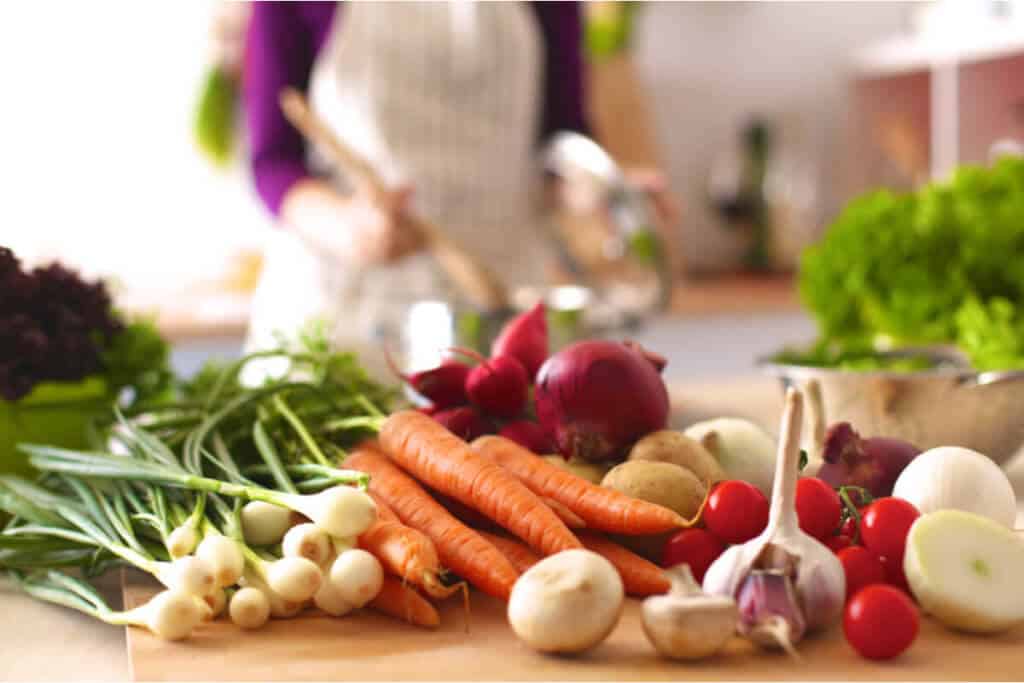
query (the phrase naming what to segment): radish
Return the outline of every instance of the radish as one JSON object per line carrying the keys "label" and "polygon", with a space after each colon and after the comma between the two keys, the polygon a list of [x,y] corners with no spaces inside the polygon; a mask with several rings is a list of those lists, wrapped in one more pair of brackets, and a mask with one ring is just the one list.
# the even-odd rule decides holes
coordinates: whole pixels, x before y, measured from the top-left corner
{"label": "radish", "polygon": [[549,435],[538,423],[527,420],[518,420],[506,424],[499,430],[499,435],[515,442],[534,453],[540,455],[551,453],[555,451],[555,446]]}
{"label": "radish", "polygon": [[400,371],[389,354],[385,354],[386,360],[392,371],[415,391],[432,403],[435,408],[445,409],[465,404],[467,400],[465,388],[467,376],[471,369],[468,365],[452,359],[445,360],[437,367],[409,374]]}
{"label": "radish", "polygon": [[433,418],[451,432],[466,441],[471,441],[480,436],[494,433],[494,426],[482,416],[475,408],[468,406],[464,406],[440,411],[434,414]]}
{"label": "radish", "polygon": [[560,452],[565,456],[600,461],[624,456],[635,442],[651,432],[666,429],[669,411],[669,400],[666,386],[659,373],[660,358],[646,353],[638,345],[595,340],[572,344],[549,358],[537,374],[535,393],[536,409],[540,424],[553,437]]}
{"label": "radish", "polygon": [[499,356],[489,360],[472,350],[457,348],[452,351],[476,360],[479,364],[470,370],[466,378],[466,394],[471,403],[487,415],[503,418],[512,418],[522,413],[527,403],[530,380],[521,362],[512,356]]}
{"label": "radish", "polygon": [[548,356],[548,332],[545,305],[540,301],[528,311],[514,318],[506,324],[492,345],[491,358],[512,357],[519,361],[525,370],[529,379],[534,379],[539,369]]}

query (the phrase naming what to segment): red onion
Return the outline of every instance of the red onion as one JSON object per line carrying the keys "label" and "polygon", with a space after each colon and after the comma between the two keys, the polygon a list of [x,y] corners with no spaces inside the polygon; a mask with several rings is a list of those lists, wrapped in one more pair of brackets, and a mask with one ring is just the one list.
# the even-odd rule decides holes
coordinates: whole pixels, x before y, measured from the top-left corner
{"label": "red onion", "polygon": [[526,371],[529,379],[533,382],[539,368],[545,361],[548,355],[548,331],[545,307],[542,301],[528,311],[514,318],[506,324],[492,345],[491,357],[512,356],[520,362]]}
{"label": "red onion", "polygon": [[638,345],[601,341],[584,341],[570,345],[547,360],[538,372],[535,397],[538,418],[563,455],[597,461],[624,456],[631,445],[647,434],[666,427],[669,411],[668,393],[656,365]]}
{"label": "red onion", "polygon": [[848,422],[833,424],[827,431],[823,446],[823,463],[816,476],[834,487],[843,486],[858,486],[866,489],[875,497],[883,497],[891,495],[896,480],[903,470],[921,451],[913,445],[901,440],[882,437],[862,438]]}
{"label": "red onion", "polygon": [[526,420],[520,420],[505,424],[499,431],[499,435],[515,442],[534,453],[542,455],[555,452],[556,448],[548,433],[538,423]]}

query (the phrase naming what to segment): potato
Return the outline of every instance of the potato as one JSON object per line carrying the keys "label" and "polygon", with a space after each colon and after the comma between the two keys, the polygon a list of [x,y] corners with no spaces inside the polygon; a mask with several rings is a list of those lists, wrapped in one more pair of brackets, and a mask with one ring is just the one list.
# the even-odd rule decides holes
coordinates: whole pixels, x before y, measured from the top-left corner
{"label": "potato", "polygon": [[616,490],[629,496],[664,506],[687,518],[692,518],[697,512],[706,495],[705,485],[690,471],[672,463],[637,460],[631,460],[616,466],[602,480],[601,485]]}
{"label": "potato", "polygon": [[548,462],[590,482],[596,485],[600,485],[602,480],[611,466],[605,464],[588,462],[577,458],[573,458],[567,461],[562,455],[546,455],[542,458]]}
{"label": "potato", "polygon": [[669,430],[661,430],[649,434],[634,445],[628,456],[629,460],[651,461],[672,463],[690,471],[704,484],[720,482],[728,478],[724,470],[712,454],[699,442],[686,436],[680,432]]}

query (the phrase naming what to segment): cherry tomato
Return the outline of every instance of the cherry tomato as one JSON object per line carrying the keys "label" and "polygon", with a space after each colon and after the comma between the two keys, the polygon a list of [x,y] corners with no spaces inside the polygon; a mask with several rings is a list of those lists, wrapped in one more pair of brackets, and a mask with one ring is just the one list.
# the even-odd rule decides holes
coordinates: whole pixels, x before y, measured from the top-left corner
{"label": "cherry tomato", "polygon": [[759,535],[767,525],[769,510],[769,501],[758,488],[744,481],[732,480],[719,483],[714,487],[709,496],[703,514],[703,518],[708,530],[724,543],[731,544],[743,543]]}
{"label": "cherry tomato", "polygon": [[890,586],[878,584],[868,586],[858,591],[847,604],[844,612],[843,627],[847,641],[862,656],[869,659],[888,659],[903,653],[916,639],[919,627],[919,618],[917,608],[905,594]]}
{"label": "cherry tomato", "polygon": [[825,539],[824,543],[829,549],[838,554],[841,551],[852,546],[852,539],[848,536],[844,534],[830,536]]}
{"label": "cherry tomato", "polygon": [[693,576],[698,583],[702,582],[708,567],[725,551],[725,545],[711,533],[703,529],[690,528],[682,530],[674,535],[667,541],[662,554],[662,567],[669,568],[685,562],[689,565]]}
{"label": "cherry tomato", "polygon": [[894,561],[887,558],[880,558],[886,577],[886,583],[900,589],[906,593],[912,598],[914,597],[904,572],[902,558]]}
{"label": "cherry tomato", "polygon": [[886,583],[887,578],[886,571],[880,558],[868,549],[861,547],[849,547],[838,552],[837,556],[843,567],[846,580],[846,599],[848,600],[861,589],[869,585]]}
{"label": "cherry tomato", "polygon": [[805,477],[798,480],[796,491],[796,508],[800,528],[810,535],[820,540],[824,540],[835,532],[840,522],[842,506],[839,496],[831,486],[822,480],[812,477]]}
{"label": "cherry tomato", "polygon": [[910,527],[920,514],[914,505],[903,499],[892,497],[877,499],[864,510],[860,527],[863,545],[882,557],[902,563],[906,540]]}

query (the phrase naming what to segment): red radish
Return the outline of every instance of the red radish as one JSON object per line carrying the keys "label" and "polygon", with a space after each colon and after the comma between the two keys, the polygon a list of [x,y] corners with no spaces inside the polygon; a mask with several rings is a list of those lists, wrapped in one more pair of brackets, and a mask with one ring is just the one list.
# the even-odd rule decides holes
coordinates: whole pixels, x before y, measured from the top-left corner
{"label": "red radish", "polygon": [[594,340],[575,343],[555,354],[543,364],[536,377],[535,401],[539,422],[552,437],[563,455],[597,461],[623,456],[636,441],[649,433],[666,428],[669,411],[668,393],[657,366],[638,345]]}
{"label": "red radish", "polygon": [[548,434],[538,423],[526,420],[520,420],[507,423],[499,432],[499,435],[515,442],[534,453],[539,454],[549,454],[555,452],[555,446]]}
{"label": "red radish", "polygon": [[471,441],[480,436],[494,433],[494,426],[475,409],[469,406],[451,408],[437,412],[432,416],[434,420],[465,441]]}
{"label": "red radish", "polygon": [[545,305],[539,301],[533,308],[509,321],[492,344],[491,358],[512,357],[518,360],[525,370],[530,381],[534,380],[538,370],[547,358],[549,341]]}
{"label": "red radish", "polygon": [[847,421],[832,425],[827,431],[823,446],[823,463],[816,475],[833,487],[846,486],[857,486],[865,488],[876,498],[891,495],[896,480],[901,472],[921,451],[913,445],[901,440],[881,437],[862,438]]}
{"label": "red radish", "polygon": [[432,416],[438,413],[441,409],[435,405],[431,404],[433,405],[424,406],[417,408],[418,411],[428,416]]}
{"label": "red radish", "polygon": [[450,351],[478,360],[479,365],[471,369],[466,378],[465,390],[470,402],[487,415],[503,418],[511,418],[520,415],[525,408],[529,392],[529,379],[521,363],[513,357],[505,356],[489,359],[469,349],[455,348]]}
{"label": "red radish", "polygon": [[465,384],[471,369],[468,365],[452,359],[445,360],[438,367],[410,374],[400,372],[389,353],[385,355],[387,362],[393,372],[419,394],[432,402],[433,406],[439,409],[445,409],[463,405],[467,403]]}

